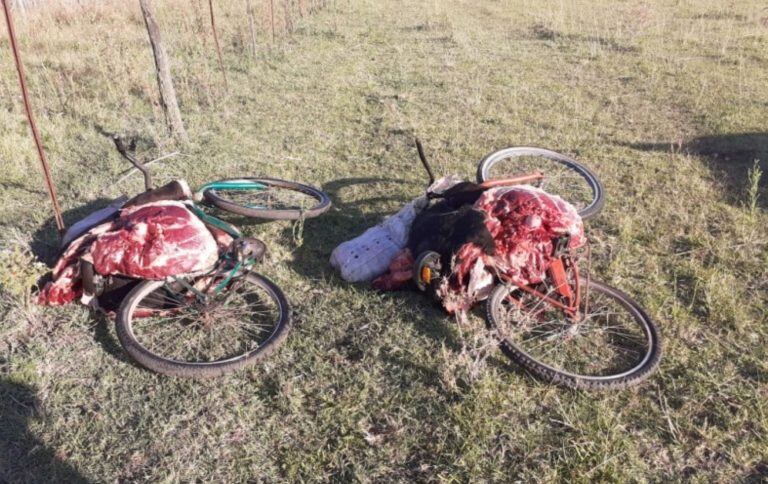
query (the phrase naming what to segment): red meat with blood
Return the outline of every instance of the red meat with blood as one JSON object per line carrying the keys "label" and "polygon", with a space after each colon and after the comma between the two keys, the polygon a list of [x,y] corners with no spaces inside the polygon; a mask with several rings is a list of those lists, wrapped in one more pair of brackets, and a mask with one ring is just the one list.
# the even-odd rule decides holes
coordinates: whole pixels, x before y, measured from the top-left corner
{"label": "red meat with blood", "polygon": [[406,248],[397,253],[390,262],[387,273],[375,279],[372,284],[377,290],[388,291],[394,290],[400,288],[413,278],[414,265],[415,261],[410,250]]}
{"label": "red meat with blood", "polygon": [[[485,225],[492,236],[495,248],[493,255],[486,254],[483,248],[473,243],[465,243],[453,256],[451,275],[444,280],[437,292],[448,312],[467,310],[476,300],[486,296],[497,275],[501,275],[519,285],[534,284],[544,280],[553,255],[555,241],[562,236],[569,235],[569,248],[578,248],[585,243],[582,220],[573,206],[559,197],[528,185],[489,189],[475,202],[474,207],[486,213]],[[388,272],[374,281],[374,287],[386,290],[396,289],[406,283],[412,271],[413,258],[403,250],[392,261]]]}
{"label": "red meat with blood", "polygon": [[540,189],[524,185],[512,187],[504,187],[487,190],[475,203],[475,207],[487,214],[485,225],[493,237],[495,251],[493,255],[485,254],[479,246],[469,243],[462,246],[455,255],[455,263],[449,280],[439,293],[443,298],[444,307],[450,312],[466,310],[474,303],[473,295],[466,290],[473,283],[472,278],[482,276],[482,271],[472,270],[480,259],[486,273],[500,274],[517,285],[535,284],[544,280],[552,258],[556,240],[565,235],[569,235],[569,248],[574,249],[580,247],[586,242],[581,218],[574,207],[557,196],[548,194]]}
{"label": "red meat with blood", "polygon": [[100,274],[118,274],[145,279],[162,279],[168,276],[195,272],[210,267],[219,256],[215,240],[203,223],[179,202],[160,202],[160,203],[140,206],[121,213],[117,228],[97,238],[92,247],[91,254],[95,270]]}
{"label": "red meat with blood", "polygon": [[83,235],[72,241],[59,258],[52,271],[52,281],[48,283],[38,295],[37,300],[38,304],[61,305],[71,302],[82,294],[79,259],[88,254],[94,241],[98,236],[107,232],[113,228],[114,222],[110,221],[99,225],[91,229]]}
{"label": "red meat with blood", "polygon": [[91,261],[96,272],[104,276],[119,275],[144,279],[161,279],[171,276],[192,273],[208,269],[217,261],[219,248],[217,241],[201,220],[192,213],[181,202],[163,201],[124,209],[116,220],[97,226],[71,243],[53,269],[53,281],[48,283],[38,297],[38,303],[52,305],[65,304],[80,296],[82,291],[79,271],[81,258]]}

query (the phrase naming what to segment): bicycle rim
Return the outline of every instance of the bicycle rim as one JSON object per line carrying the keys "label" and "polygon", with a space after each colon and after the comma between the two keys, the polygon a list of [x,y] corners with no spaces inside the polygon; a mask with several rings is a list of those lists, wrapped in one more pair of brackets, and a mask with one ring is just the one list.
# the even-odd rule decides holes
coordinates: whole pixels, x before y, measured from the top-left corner
{"label": "bicycle rim", "polygon": [[[489,301],[489,321],[505,344],[517,354],[517,359],[540,375],[559,375],[574,381],[605,383],[613,381],[630,380],[645,373],[657,364],[660,347],[655,328],[645,313],[630,299],[615,289],[592,281],[588,305],[583,301],[580,308],[581,318],[571,318],[542,300],[512,288],[499,287]],[[553,289],[548,289],[546,293],[552,297]]]}
{"label": "bicycle rim", "polygon": [[604,191],[601,183],[595,174],[581,164],[566,156],[556,152],[539,148],[525,147],[514,147],[497,151],[485,157],[479,164],[477,176],[479,182],[503,178],[540,171],[544,173],[544,179],[536,185],[551,194],[557,195],[574,206],[582,218],[588,218],[595,215],[601,210],[604,203]]}
{"label": "bicycle rim", "polygon": [[[194,366],[224,365],[247,359],[257,353],[270,342],[281,328],[285,310],[281,301],[268,291],[266,286],[256,283],[247,276],[239,276],[231,281],[224,290],[215,295],[209,290],[206,302],[199,301],[194,291],[176,282],[153,281],[138,288],[136,293],[131,295],[130,304],[123,313],[127,335],[146,353],[164,362]],[[195,288],[199,290],[210,282],[202,279],[193,282]]]}
{"label": "bicycle rim", "polygon": [[219,208],[238,214],[257,218],[276,219],[286,219],[311,218],[325,212],[330,206],[330,201],[327,195],[311,186],[289,181],[269,178],[244,178],[214,182],[204,187],[203,192],[205,198]]}

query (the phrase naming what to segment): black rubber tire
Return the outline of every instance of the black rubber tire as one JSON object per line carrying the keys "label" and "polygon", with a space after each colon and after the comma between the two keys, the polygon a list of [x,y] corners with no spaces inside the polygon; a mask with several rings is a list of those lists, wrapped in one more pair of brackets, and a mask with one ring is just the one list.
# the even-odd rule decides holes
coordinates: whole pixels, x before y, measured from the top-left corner
{"label": "black rubber tire", "polygon": [[141,365],[153,371],[167,376],[199,378],[220,376],[251,365],[266,357],[283,343],[289,332],[291,325],[290,307],[281,289],[267,278],[257,273],[250,273],[245,276],[250,283],[256,284],[263,288],[280,308],[280,317],[274,331],[257,350],[228,360],[205,363],[191,363],[175,361],[154,354],[139,343],[133,333],[131,325],[131,315],[135,305],[156,288],[163,285],[165,281],[145,281],[136,286],[125,299],[118,310],[116,321],[117,336],[121,344],[128,354]]}
{"label": "black rubber tire", "polygon": [[[659,365],[662,353],[662,348],[659,330],[645,311],[633,300],[620,290],[596,281],[590,281],[590,290],[602,292],[616,300],[631,314],[634,319],[645,331],[650,343],[647,357],[642,364],[619,376],[611,376],[597,377],[577,375],[558,370],[533,358],[529,354],[506,339],[501,340],[500,345],[502,352],[513,361],[523,367],[537,377],[555,384],[574,389],[587,390],[599,390],[622,389],[635,385],[645,380],[653,374]],[[501,283],[495,287],[486,303],[486,315],[488,327],[493,330],[498,327],[497,313],[495,309],[509,293],[509,288]]]}
{"label": "black rubber tire", "polygon": [[479,162],[476,177],[479,184],[491,179],[490,170],[494,165],[502,160],[522,156],[539,156],[561,164],[573,170],[581,176],[592,191],[593,199],[590,204],[578,211],[583,220],[596,216],[602,209],[605,203],[605,193],[604,188],[598,177],[589,169],[575,160],[565,155],[546,149],[531,147],[508,147],[489,154]]}
{"label": "black rubber tire", "polygon": [[239,178],[219,180],[220,181],[245,180],[255,181],[271,187],[301,192],[314,198],[317,202],[312,208],[304,210],[289,209],[281,210],[267,210],[248,208],[228,200],[220,195],[213,188],[206,189],[203,193],[205,200],[223,210],[248,217],[275,220],[296,220],[302,218],[314,218],[326,212],[331,206],[331,201],[327,194],[311,186],[291,181],[272,178],[241,177]]}

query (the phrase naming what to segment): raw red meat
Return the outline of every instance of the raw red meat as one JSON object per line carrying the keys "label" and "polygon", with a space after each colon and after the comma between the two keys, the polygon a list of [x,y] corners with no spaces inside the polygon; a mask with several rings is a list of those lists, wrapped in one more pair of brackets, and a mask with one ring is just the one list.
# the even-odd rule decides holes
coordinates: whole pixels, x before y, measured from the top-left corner
{"label": "raw red meat", "polygon": [[73,300],[81,294],[79,267],[81,258],[91,261],[96,272],[102,275],[122,275],[144,279],[162,279],[169,276],[198,272],[210,268],[218,258],[218,248],[217,241],[201,220],[186,208],[182,202],[162,201],[123,209],[116,220],[99,225],[71,243],[54,268],[53,281],[48,283],[38,297],[38,303],[53,305],[64,304]]}
{"label": "raw red meat", "polygon": [[97,237],[113,228],[115,222],[111,221],[99,225],[72,241],[60,257],[52,270],[52,281],[47,283],[43,290],[39,294],[37,300],[38,304],[57,305],[67,304],[82,294],[82,287],[80,277],[80,258],[88,253],[92,244]]}
{"label": "raw red meat", "polygon": [[70,265],[63,271],[55,281],[48,282],[44,288],[39,294],[37,300],[37,304],[56,305],[63,305],[71,302],[82,294],[82,284],[79,275],[79,265]]}
{"label": "raw red meat", "polygon": [[410,249],[406,248],[397,253],[390,263],[387,273],[376,278],[372,283],[375,288],[383,291],[394,290],[402,286],[412,279],[415,261],[411,253]]}
{"label": "raw red meat", "polygon": [[[495,274],[503,274],[520,285],[536,284],[544,279],[552,257],[555,240],[564,235],[570,235],[570,248],[577,248],[585,243],[582,221],[575,208],[560,198],[533,187],[524,185],[486,190],[475,203],[473,207],[485,213],[485,226],[492,235],[495,249],[492,255],[486,253],[482,247],[473,243],[466,243],[454,254],[451,274],[443,282],[437,292],[446,310],[451,312],[467,310],[476,301],[486,294]],[[396,275],[412,271],[412,267],[405,267],[401,259],[395,257],[390,266],[390,271],[375,282],[381,289],[392,289],[402,286],[406,281]]]}
{"label": "raw red meat", "polygon": [[560,198],[530,186],[517,186],[496,188],[486,191],[473,205],[487,214],[486,226],[493,236],[495,251],[494,255],[487,255],[476,244],[464,244],[456,254],[453,270],[447,284],[437,293],[443,297],[444,308],[450,312],[468,309],[475,301],[467,289],[477,272],[472,270],[478,260],[483,264],[486,272],[503,274],[517,285],[529,285],[543,281],[552,258],[554,243],[560,236],[569,235],[569,248],[578,248],[586,242],[581,218],[574,207]]}
{"label": "raw red meat", "polygon": [[114,230],[104,234],[96,239],[90,252],[96,272],[103,275],[119,274],[144,279],[162,279],[168,276],[194,272],[211,267],[219,255],[214,238],[202,222],[180,203],[164,201],[136,207],[131,207],[123,211]]}

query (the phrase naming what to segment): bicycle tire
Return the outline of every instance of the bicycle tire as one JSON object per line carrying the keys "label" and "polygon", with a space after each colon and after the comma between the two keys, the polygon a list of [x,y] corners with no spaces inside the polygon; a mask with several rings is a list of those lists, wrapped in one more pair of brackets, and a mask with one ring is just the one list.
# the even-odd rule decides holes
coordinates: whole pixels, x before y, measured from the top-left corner
{"label": "bicycle tire", "polygon": [[315,200],[315,204],[311,207],[306,209],[268,209],[248,207],[228,199],[223,192],[210,187],[203,191],[204,199],[220,209],[243,216],[262,219],[279,220],[296,220],[302,218],[314,218],[326,212],[331,206],[331,201],[327,194],[318,189],[308,185],[291,181],[273,178],[246,177],[242,178],[218,180],[224,182],[242,180],[247,180],[257,182],[274,189],[288,190],[298,192],[309,196]]}
{"label": "bicycle tire", "polygon": [[284,342],[291,327],[290,307],[281,289],[263,275],[249,272],[245,277],[249,283],[255,284],[262,288],[279,309],[279,318],[271,335],[254,351],[219,361],[190,363],[170,359],[154,353],[148,349],[136,338],[132,326],[132,314],[142,299],[158,288],[162,287],[165,281],[143,281],[130,292],[119,308],[116,320],[116,328],[119,341],[128,354],[141,365],[153,371],[167,376],[199,378],[220,376],[251,365],[265,358]]}
{"label": "bicycle tire", "polygon": [[[600,180],[592,171],[582,164],[567,156],[550,150],[532,147],[509,147],[490,153],[479,162],[476,177],[479,184],[492,179],[491,172],[492,168],[504,160],[528,156],[540,157],[560,164],[578,174],[585,182],[592,194],[592,199],[582,208],[577,208],[579,214],[584,220],[595,216],[603,209],[605,202],[605,190]],[[574,202],[559,193],[553,193],[560,196],[570,203]]]}
{"label": "bicycle tire", "polygon": [[[601,292],[612,298],[625,308],[635,321],[644,331],[648,338],[648,350],[641,362],[629,370],[616,375],[594,376],[579,375],[558,369],[531,356],[529,352],[512,342],[508,338],[500,337],[501,350],[509,359],[518,364],[537,377],[558,385],[574,389],[598,390],[621,389],[638,384],[652,375],[659,366],[662,353],[662,348],[659,329],[645,311],[633,300],[620,290],[596,281],[590,281],[590,290]],[[493,291],[486,304],[487,325],[491,329],[498,329],[500,325],[500,308],[502,303],[514,288],[499,284]]]}

